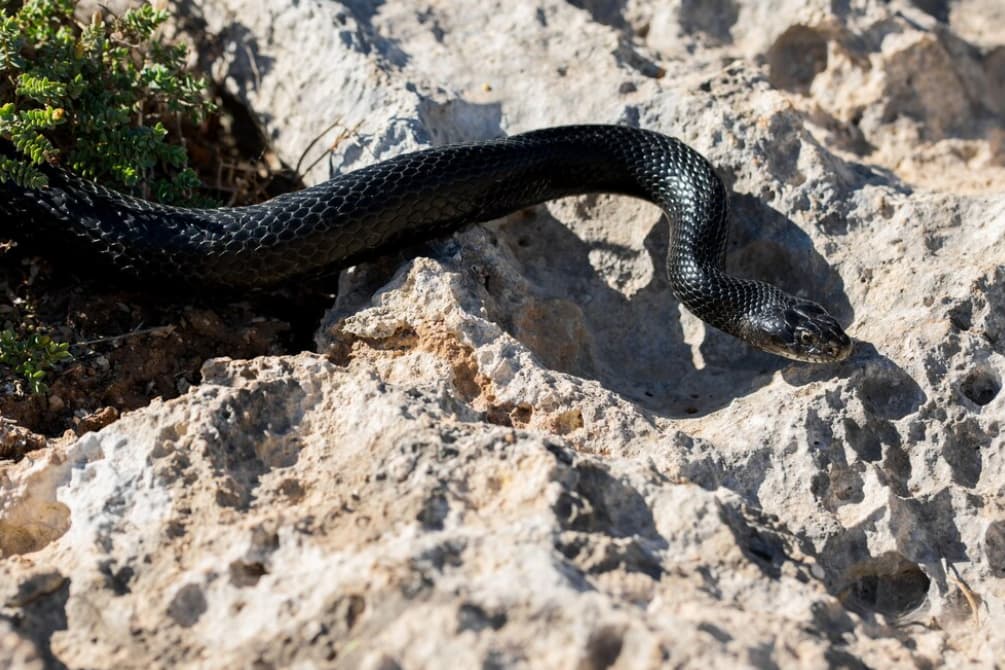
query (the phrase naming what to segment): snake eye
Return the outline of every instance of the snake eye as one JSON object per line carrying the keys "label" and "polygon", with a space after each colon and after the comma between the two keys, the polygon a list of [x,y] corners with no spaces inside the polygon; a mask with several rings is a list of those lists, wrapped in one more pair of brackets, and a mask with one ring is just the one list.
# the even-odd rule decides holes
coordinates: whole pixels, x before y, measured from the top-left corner
{"label": "snake eye", "polygon": [[802,329],[797,332],[797,336],[799,343],[804,345],[808,345],[812,343],[814,339],[813,333],[808,330]]}

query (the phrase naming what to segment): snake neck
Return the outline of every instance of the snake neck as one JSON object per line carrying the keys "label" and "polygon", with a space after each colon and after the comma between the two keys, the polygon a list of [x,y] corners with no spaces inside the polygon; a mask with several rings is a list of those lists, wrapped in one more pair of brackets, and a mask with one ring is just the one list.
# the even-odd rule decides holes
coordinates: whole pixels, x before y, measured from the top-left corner
{"label": "snake neck", "polygon": [[663,208],[669,220],[670,231],[666,264],[667,276],[674,295],[689,311],[717,329],[738,336],[750,330],[753,319],[745,318],[777,299],[774,288],[761,283],[732,276],[724,271],[726,245],[728,236],[728,197],[724,186],[704,158],[688,156],[690,180],[680,180],[665,177],[656,183],[649,184],[650,198]]}
{"label": "snake neck", "polygon": [[725,272],[717,265],[709,264],[703,267],[683,257],[670,254],[667,267],[671,289],[679,301],[692,313],[710,325],[724,332],[749,341],[764,328],[764,320],[772,318],[791,301],[791,297],[779,289],[763,282],[736,277]]}

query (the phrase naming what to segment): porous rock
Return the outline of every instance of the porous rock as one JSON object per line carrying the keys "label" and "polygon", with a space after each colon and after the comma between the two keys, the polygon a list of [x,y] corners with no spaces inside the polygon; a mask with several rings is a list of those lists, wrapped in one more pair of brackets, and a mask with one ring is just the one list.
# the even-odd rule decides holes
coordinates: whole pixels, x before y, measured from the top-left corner
{"label": "porous rock", "polygon": [[707,667],[992,667],[1005,656],[1005,449],[1001,435],[1005,365],[1005,219],[1001,34],[973,18],[996,2],[580,1],[433,3],[207,1],[185,6],[220,81],[253,110],[287,162],[312,166],[313,181],[421,146],[576,122],[621,122],[677,135],[707,155],[734,193],[728,267],[827,304],[859,341],[850,361],[810,367],[752,351],[678,309],[661,269],[667,234],[659,211],[644,203],[598,194],[537,207],[342,274],[337,300],[317,332],[317,351],[292,357],[209,361],[201,383],[176,400],[154,403],[63,449],[37,453],[0,471],[0,651],[32,662],[80,667]]}

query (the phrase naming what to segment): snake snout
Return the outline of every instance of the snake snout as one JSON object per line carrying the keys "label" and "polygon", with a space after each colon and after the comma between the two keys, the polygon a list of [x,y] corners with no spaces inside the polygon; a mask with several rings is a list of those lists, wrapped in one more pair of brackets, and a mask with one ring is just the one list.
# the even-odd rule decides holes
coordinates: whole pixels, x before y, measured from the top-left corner
{"label": "snake snout", "polygon": [[849,357],[852,352],[853,344],[852,339],[839,329],[835,334],[833,341],[826,343],[823,349],[829,360],[838,361],[844,360]]}
{"label": "snake snout", "polygon": [[787,343],[787,351],[784,355],[794,359],[815,362],[834,362],[846,359],[851,353],[853,346],[852,340],[844,331],[835,319],[822,306],[810,301],[798,301],[787,307],[784,313],[783,335]]}

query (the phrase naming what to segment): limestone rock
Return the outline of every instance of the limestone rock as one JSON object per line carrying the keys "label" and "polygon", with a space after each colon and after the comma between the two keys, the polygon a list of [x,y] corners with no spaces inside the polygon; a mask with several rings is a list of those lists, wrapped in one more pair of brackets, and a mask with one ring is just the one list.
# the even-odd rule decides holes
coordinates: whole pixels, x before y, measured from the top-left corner
{"label": "limestone rock", "polygon": [[175,401],[154,403],[74,442],[0,470],[0,651],[32,662],[80,667],[748,667],[994,667],[1005,655],[1005,394],[1005,217],[1001,35],[972,17],[994,2],[709,2],[372,3],[359,0],[285,3],[208,0],[185,8],[205,28],[215,76],[254,111],[287,162],[322,160],[308,176],[313,181],[421,146],[585,121],[635,124],[681,137],[707,155],[734,192],[729,266],[830,306],[859,341],[852,359],[835,366],[805,366],[757,353],[680,311],[662,274],[667,232],[657,209],[605,194],[551,203],[346,272],[313,352],[293,357],[209,361],[200,384]]}

